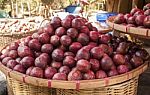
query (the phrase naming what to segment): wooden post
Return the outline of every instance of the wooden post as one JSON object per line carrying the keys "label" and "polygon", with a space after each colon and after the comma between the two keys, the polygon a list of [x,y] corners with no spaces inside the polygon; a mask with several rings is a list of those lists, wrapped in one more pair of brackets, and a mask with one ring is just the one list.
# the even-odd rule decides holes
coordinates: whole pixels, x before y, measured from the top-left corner
{"label": "wooden post", "polygon": [[115,12],[122,13],[126,13],[130,11],[132,6],[132,1],[130,0],[107,0],[106,3],[106,10],[109,12]]}
{"label": "wooden post", "polygon": [[118,12],[118,4],[119,0],[107,0],[106,3],[106,10],[109,12]]}
{"label": "wooden post", "polygon": [[118,7],[118,12],[125,13],[129,13],[132,8],[132,0],[119,0]]}
{"label": "wooden post", "polygon": [[16,1],[16,15],[18,15],[18,3]]}
{"label": "wooden post", "polygon": [[27,3],[29,15],[29,18],[31,16],[31,12],[30,3],[28,1]]}
{"label": "wooden post", "polygon": [[24,18],[24,7],[22,1],[22,0],[21,1],[21,12]]}

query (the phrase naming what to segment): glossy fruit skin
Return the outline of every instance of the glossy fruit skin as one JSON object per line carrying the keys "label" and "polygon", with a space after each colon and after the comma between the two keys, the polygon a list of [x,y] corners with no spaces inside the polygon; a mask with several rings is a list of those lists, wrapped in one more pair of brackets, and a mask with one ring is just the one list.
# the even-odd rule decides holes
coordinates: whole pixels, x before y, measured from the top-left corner
{"label": "glossy fruit skin", "polygon": [[18,64],[13,68],[13,70],[21,73],[25,73],[26,70],[25,69],[22,65]]}
{"label": "glossy fruit skin", "polygon": [[61,66],[63,67],[59,68],[58,72],[63,73],[65,73],[67,76],[71,70],[70,69],[68,66]]}
{"label": "glossy fruit skin", "polygon": [[33,39],[29,41],[28,46],[32,49],[38,51],[41,49],[41,43],[37,40],[39,39]]}
{"label": "glossy fruit skin", "polygon": [[54,48],[52,44],[44,44],[43,46],[42,44],[41,51],[41,52],[50,54],[53,50],[53,48]]}
{"label": "glossy fruit skin", "polygon": [[62,66],[62,62],[52,61],[51,64],[51,66],[57,69],[58,69]]}
{"label": "glossy fruit skin", "polygon": [[49,43],[49,41],[50,37],[48,33],[43,33],[41,34],[40,34],[38,38],[39,42],[45,44]]}
{"label": "glossy fruit skin", "polygon": [[61,21],[61,25],[65,28],[70,28],[72,23],[72,19],[70,18],[66,18]]}
{"label": "glossy fruit skin", "polygon": [[55,30],[55,35],[59,36],[60,37],[64,35],[65,33],[66,35],[66,29],[64,27],[60,27]]}
{"label": "glossy fruit skin", "polygon": [[57,71],[55,68],[51,67],[47,67],[44,72],[44,75],[46,79],[52,79],[52,78],[54,75],[55,73],[56,75]]}
{"label": "glossy fruit skin", "polygon": [[58,73],[54,74],[54,75],[52,79],[57,80],[67,80],[67,75],[64,73]]}
{"label": "glossy fruit skin", "polygon": [[101,60],[101,67],[104,71],[108,71],[112,69],[111,68],[114,64],[112,60],[109,56],[104,56]]}
{"label": "glossy fruit skin", "polygon": [[145,11],[147,10],[150,9],[150,4],[149,3],[147,4],[143,7],[144,12]]}
{"label": "glossy fruit skin", "polygon": [[95,59],[90,59],[91,69],[91,70],[95,72],[99,70],[100,68],[100,64],[99,60]]}
{"label": "glossy fruit skin", "polygon": [[142,58],[141,58],[137,56],[133,56],[130,61],[133,67],[137,67],[141,65],[142,63],[143,65],[143,61]]}
{"label": "glossy fruit skin", "polygon": [[125,14],[124,17],[127,23],[128,18],[132,16],[131,14]]}
{"label": "glossy fruit skin", "polygon": [[149,9],[145,11],[144,14],[144,15],[149,16],[150,14],[150,9]]}
{"label": "glossy fruit skin", "polygon": [[74,57],[70,56],[66,56],[63,61],[63,65],[67,66],[71,68],[75,66],[76,65],[76,61],[75,61]]}
{"label": "glossy fruit skin", "polygon": [[132,16],[128,18],[127,21],[128,24],[136,24],[135,20],[135,16]]}
{"label": "glossy fruit skin", "polygon": [[149,28],[150,28],[150,16],[146,16],[148,17],[145,17],[143,24],[144,24],[144,27]]}
{"label": "glossy fruit skin", "polygon": [[58,17],[54,17],[51,22],[51,24],[53,27],[55,29],[61,26],[61,19]]}
{"label": "glossy fruit skin", "polygon": [[92,48],[90,52],[93,57],[93,58],[97,59],[101,59],[104,53],[104,51],[99,47],[96,47]]}
{"label": "glossy fruit skin", "polygon": [[77,41],[81,43],[83,45],[87,45],[89,42],[89,36],[88,35],[84,33],[80,33],[78,36]]}
{"label": "glossy fruit skin", "polygon": [[123,14],[119,14],[115,17],[114,22],[115,23],[120,24],[125,22],[125,19]]}
{"label": "glossy fruit skin", "polygon": [[98,70],[100,71],[97,71],[95,75],[96,77],[96,79],[100,79],[108,77],[107,76],[107,74],[102,70]]}
{"label": "glossy fruit skin", "polygon": [[75,38],[78,36],[78,30],[74,28],[69,28],[67,31],[67,35],[74,39]]}
{"label": "glossy fruit skin", "polygon": [[27,69],[25,74],[30,76],[31,70],[35,67],[32,66]]}
{"label": "glossy fruit skin", "polygon": [[114,61],[116,65],[121,65],[125,64],[125,57],[124,56],[120,54],[116,54],[115,56],[114,54],[113,61]]}
{"label": "glossy fruit skin", "polygon": [[47,32],[50,36],[54,34],[54,30],[53,26],[49,23],[45,26],[44,25],[44,29],[43,29],[46,34]]}
{"label": "glossy fruit skin", "polygon": [[76,54],[75,60],[86,59],[87,61],[90,57],[90,53],[89,50],[87,50],[83,48],[82,48],[79,50],[78,51]]}
{"label": "glossy fruit skin", "polygon": [[133,8],[130,13],[132,15],[133,15],[138,11],[139,11],[141,10],[137,8]]}
{"label": "glossy fruit skin", "polygon": [[136,15],[135,21],[137,25],[142,26],[145,18],[147,16],[142,15],[138,15],[137,17]]}
{"label": "glossy fruit skin", "polygon": [[60,39],[60,43],[64,46],[69,46],[72,42],[71,38],[67,35],[63,35]]}
{"label": "glossy fruit skin", "polygon": [[2,64],[6,66],[8,61],[12,59],[11,57],[6,57],[2,59]]}
{"label": "glossy fruit skin", "polygon": [[28,68],[34,65],[34,58],[29,56],[30,57],[27,56],[21,59],[23,60],[20,61],[20,65],[21,64],[26,68]]}
{"label": "glossy fruit skin", "polygon": [[129,71],[128,67],[125,65],[119,65],[117,68],[118,73],[121,74],[125,73]]}
{"label": "glossy fruit skin", "polygon": [[21,57],[29,56],[33,56],[32,52],[30,48],[26,46],[19,46],[17,50],[18,51],[18,55]]}
{"label": "glossy fruit skin", "polygon": [[91,65],[87,60],[82,59],[78,61],[77,60],[77,65],[76,66],[79,71],[83,72],[87,72],[89,69],[90,71]]}
{"label": "glossy fruit skin", "polygon": [[35,59],[35,66],[38,67],[42,68],[42,69],[46,68],[46,67],[48,64],[50,59],[48,54],[46,53],[42,53],[40,56]]}
{"label": "glossy fruit skin", "polygon": [[17,49],[19,45],[17,42],[14,42],[10,44],[9,47],[10,50],[17,50]]}
{"label": "glossy fruit skin", "polygon": [[71,52],[65,52],[64,55],[64,57],[69,56],[75,57],[75,54]]}
{"label": "glossy fruit skin", "polygon": [[115,69],[111,70],[110,70],[107,75],[109,76],[109,77],[118,75],[118,71]]}
{"label": "glossy fruit skin", "polygon": [[68,75],[68,81],[83,80],[82,79],[83,77],[81,72],[77,70],[72,70]]}
{"label": "glossy fruit skin", "polygon": [[99,33],[96,31],[90,31],[89,35],[91,40],[97,42],[99,38]]}
{"label": "glossy fruit skin", "polygon": [[76,18],[72,20],[72,27],[78,29],[82,28],[80,27],[83,26],[83,22],[78,18]]}
{"label": "glossy fruit skin", "polygon": [[74,52],[72,53],[76,53],[79,49],[83,48],[82,47],[81,43],[77,42],[73,42],[69,47],[69,51]]}
{"label": "glossy fruit skin", "polygon": [[93,71],[89,70],[87,73],[83,74],[83,79],[86,80],[90,80],[95,79],[95,75]]}
{"label": "glossy fruit skin", "polygon": [[86,26],[81,26],[80,31],[80,33],[84,33],[88,35],[89,35],[90,31],[88,27]]}
{"label": "glossy fruit skin", "polygon": [[14,59],[18,57],[18,52],[15,50],[10,50],[8,54],[8,56]]}
{"label": "glossy fruit skin", "polygon": [[18,63],[18,62],[12,59],[8,61],[6,65],[8,68],[13,69]]}
{"label": "glossy fruit skin", "polygon": [[60,49],[55,49],[52,53],[52,59],[59,62],[60,61],[62,61],[64,57],[64,51]]}
{"label": "glossy fruit skin", "polygon": [[44,76],[44,72],[43,69],[39,68],[40,67],[35,67],[31,70],[30,75],[31,76],[41,78],[45,77]]}

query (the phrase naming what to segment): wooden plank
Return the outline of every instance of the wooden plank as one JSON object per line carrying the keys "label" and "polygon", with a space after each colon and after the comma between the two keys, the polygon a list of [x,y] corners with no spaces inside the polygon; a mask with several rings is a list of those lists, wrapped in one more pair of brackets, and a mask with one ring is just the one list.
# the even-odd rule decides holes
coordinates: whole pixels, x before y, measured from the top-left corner
{"label": "wooden plank", "polygon": [[118,1],[120,0],[107,0],[106,3],[106,10],[109,12],[117,12],[118,6]]}
{"label": "wooden plank", "polygon": [[145,4],[145,0],[133,0],[132,5],[133,9],[135,7],[142,9],[143,9],[143,7]]}
{"label": "wooden plank", "polygon": [[132,1],[130,0],[107,0],[106,3],[106,10],[109,12],[117,12],[126,13],[130,11],[132,7]]}
{"label": "wooden plank", "polygon": [[118,12],[121,13],[129,13],[132,7],[132,1],[130,0],[119,0],[118,7]]}

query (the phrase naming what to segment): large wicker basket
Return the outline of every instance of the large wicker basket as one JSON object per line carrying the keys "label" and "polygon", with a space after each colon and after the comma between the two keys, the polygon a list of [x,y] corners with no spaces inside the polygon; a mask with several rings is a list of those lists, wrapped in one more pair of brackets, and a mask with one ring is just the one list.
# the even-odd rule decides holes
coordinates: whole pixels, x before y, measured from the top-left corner
{"label": "large wicker basket", "polygon": [[125,25],[120,24],[116,24],[115,25],[114,20],[116,16],[113,16],[109,17],[106,21],[106,22],[112,29],[117,30],[119,31],[117,32],[119,32],[132,35],[133,36],[141,38],[150,39],[150,29],[135,27],[129,27]]}
{"label": "large wicker basket", "polygon": [[[102,79],[87,80],[75,81],[68,81],[54,80],[50,80],[44,79],[28,76],[18,72],[14,71],[13,71],[5,66],[1,63],[0,64],[0,69],[7,77],[8,84],[10,89],[12,89],[13,94],[9,94],[12,95],[124,95],[122,94],[129,95],[136,95],[137,90],[138,80],[139,75],[145,71],[147,69],[148,65],[149,64],[145,63],[137,68],[127,73],[115,76]],[[55,91],[54,87],[55,89],[56,87],[56,93],[54,93]]]}

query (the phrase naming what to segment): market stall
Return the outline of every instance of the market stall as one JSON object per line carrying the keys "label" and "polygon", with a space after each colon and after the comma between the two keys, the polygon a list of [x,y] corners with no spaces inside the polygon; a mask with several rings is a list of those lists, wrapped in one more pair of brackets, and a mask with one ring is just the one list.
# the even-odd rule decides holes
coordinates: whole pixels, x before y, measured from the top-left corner
{"label": "market stall", "polygon": [[[149,58],[150,60],[149,50],[145,49],[145,43],[139,38],[145,39],[147,42],[150,38],[150,15],[150,4],[145,5],[143,9],[133,8],[130,13],[123,14],[119,13],[109,12],[102,10],[91,10],[86,8],[92,4],[97,1],[89,1],[83,0],[79,1],[82,10],[75,13],[69,13],[62,9],[57,10],[53,11],[52,6],[54,1],[42,0],[44,7],[43,11],[46,15],[27,18],[17,19],[16,18],[12,19],[0,19],[0,40],[0,44],[1,48],[0,53],[0,71],[3,72],[6,77],[8,93],[8,95],[125,95],[137,95],[139,91],[140,75],[146,71],[149,67]],[[102,8],[105,8],[104,5],[111,2],[103,0]],[[123,0],[119,0],[119,7],[120,5]],[[140,43],[134,40],[135,39],[140,40]]]}

